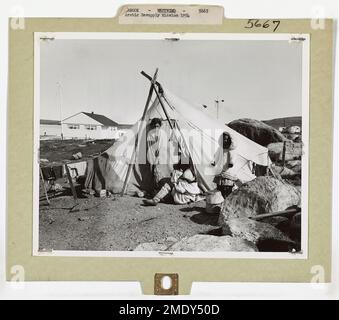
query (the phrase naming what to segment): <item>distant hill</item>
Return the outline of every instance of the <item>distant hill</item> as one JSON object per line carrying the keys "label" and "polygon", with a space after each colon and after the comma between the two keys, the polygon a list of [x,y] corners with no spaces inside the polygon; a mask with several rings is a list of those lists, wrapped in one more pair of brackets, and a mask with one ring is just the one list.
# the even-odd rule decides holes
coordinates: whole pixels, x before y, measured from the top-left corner
{"label": "distant hill", "polygon": [[291,117],[279,118],[268,120],[263,120],[262,122],[266,123],[266,124],[271,126],[277,129],[280,127],[297,126],[301,127],[302,125],[302,118],[301,116],[297,116],[295,117]]}

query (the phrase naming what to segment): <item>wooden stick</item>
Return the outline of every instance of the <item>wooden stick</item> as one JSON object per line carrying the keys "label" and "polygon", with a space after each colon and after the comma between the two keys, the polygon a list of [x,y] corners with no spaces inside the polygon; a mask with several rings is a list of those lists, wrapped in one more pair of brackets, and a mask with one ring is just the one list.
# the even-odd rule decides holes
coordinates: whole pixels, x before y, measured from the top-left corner
{"label": "wooden stick", "polygon": [[161,87],[160,83],[155,80],[153,82],[153,78],[145,72],[143,71],[141,71],[141,74],[147,78],[149,80],[155,84],[159,87]]}
{"label": "wooden stick", "polygon": [[272,174],[274,178],[278,179],[276,175],[270,165],[268,168],[269,173],[270,171],[271,173]]}
{"label": "wooden stick", "polygon": [[272,213],[261,214],[251,217],[250,218],[250,219],[255,220],[261,220],[261,219],[273,217],[277,216],[281,216],[294,214],[300,212],[301,210],[300,208],[296,208],[294,209],[289,209]]}
{"label": "wooden stick", "polygon": [[42,181],[44,191],[46,199],[48,203],[49,205],[50,203],[50,201],[48,197],[47,190],[45,185],[45,181],[43,175],[42,169],[40,166],[40,174]]}
{"label": "wooden stick", "polygon": [[[143,122],[146,116],[147,111],[153,94],[154,87],[154,83],[156,80],[158,72],[158,68],[157,68],[151,80],[151,85],[149,91],[149,92],[146,103],[144,109],[137,135],[135,140],[135,144],[132,156],[129,165],[124,183],[123,188],[121,192],[121,196],[125,195],[130,178],[134,164],[134,161],[138,147],[139,143],[139,137],[141,133],[141,130],[143,126]],[[147,73],[141,72],[142,74],[148,78],[148,75],[145,74]]]}
{"label": "wooden stick", "polygon": [[165,107],[163,103],[160,95],[154,84],[153,83],[153,88],[159,101],[162,108],[165,114],[167,120],[171,129],[173,130],[173,126],[170,120],[169,116]]}
{"label": "wooden stick", "polygon": [[282,166],[284,169],[285,165],[285,161],[286,149],[286,141],[284,141],[283,144],[282,159]]}
{"label": "wooden stick", "polygon": [[65,164],[66,173],[70,186],[72,193],[75,203],[77,203],[77,194],[73,183],[72,178],[70,174],[69,168],[67,164]]}

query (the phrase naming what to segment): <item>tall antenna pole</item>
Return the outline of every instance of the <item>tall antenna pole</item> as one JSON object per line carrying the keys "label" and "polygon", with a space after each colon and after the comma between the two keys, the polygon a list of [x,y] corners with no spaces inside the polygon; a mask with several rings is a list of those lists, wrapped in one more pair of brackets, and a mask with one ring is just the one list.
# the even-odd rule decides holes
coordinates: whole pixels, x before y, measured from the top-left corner
{"label": "tall antenna pole", "polygon": [[215,102],[217,113],[217,119],[219,119],[219,105],[218,100],[215,100]]}
{"label": "tall antenna pole", "polygon": [[61,138],[63,141],[63,135],[62,118],[62,87],[61,82],[57,81],[56,83],[57,87],[58,97],[59,110],[59,114],[61,130]]}
{"label": "tall antenna pole", "polygon": [[219,100],[218,97],[215,101],[217,112],[217,119],[219,119],[219,104],[220,102],[224,102],[224,99]]}

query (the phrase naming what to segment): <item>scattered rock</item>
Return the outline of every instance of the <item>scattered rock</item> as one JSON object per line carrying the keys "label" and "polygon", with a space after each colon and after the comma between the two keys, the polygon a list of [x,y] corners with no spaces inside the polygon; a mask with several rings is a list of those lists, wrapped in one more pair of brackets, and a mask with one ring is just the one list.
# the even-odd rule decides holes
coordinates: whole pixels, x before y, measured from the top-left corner
{"label": "scattered rock", "polygon": [[292,179],[299,174],[295,172],[291,169],[274,164],[273,165],[272,163],[271,168],[273,172],[274,173],[282,177],[283,178],[288,179]]}
{"label": "scattered rock", "polygon": [[72,155],[72,159],[77,160],[81,159],[82,158],[82,154],[83,153],[79,152],[77,153],[76,153]]}
{"label": "scattered rock", "polygon": [[164,251],[167,249],[167,245],[158,243],[159,242],[150,242],[146,243],[142,243],[137,246],[134,250],[135,251]]}
{"label": "scattered rock", "polygon": [[62,191],[63,189],[63,188],[60,184],[56,183],[52,185],[50,189],[50,190],[55,192]]}
{"label": "scattered rock", "polygon": [[232,192],[224,201],[219,218],[219,225],[223,226],[228,219],[240,217],[249,217],[265,213],[271,213],[284,210],[294,205],[298,205],[300,201],[300,191],[292,185],[287,183],[282,180],[268,176],[262,176],[244,184],[238,189]]}
{"label": "scattered rock", "polygon": [[302,142],[302,137],[303,136],[299,135],[292,140],[295,142]]}
{"label": "scattered rock", "polygon": [[[285,160],[287,161],[291,160],[300,159],[302,155],[302,143],[296,143],[291,141],[287,141],[286,144]],[[275,143],[271,143],[267,146],[269,154],[269,155],[272,161],[282,161],[283,153],[283,144],[282,142],[279,142]]]}
{"label": "scattered rock", "polygon": [[293,170],[293,171],[297,173],[301,173],[301,169],[302,165],[301,160],[294,160],[286,162],[286,167]]}
{"label": "scattered rock", "polygon": [[286,242],[293,244],[294,243],[289,237],[279,230],[273,226],[267,223],[257,221],[247,218],[233,218],[226,221],[223,230],[224,232],[230,234],[234,237],[238,237],[249,241],[256,244],[260,241],[269,240],[281,241]]}
{"label": "scattered rock", "polygon": [[295,142],[301,142],[301,135],[299,134],[284,134],[286,138]]}
{"label": "scattered rock", "polygon": [[219,237],[211,235],[195,235],[193,236],[184,238],[169,248],[170,251],[197,251],[220,252],[238,251],[245,252],[254,252],[259,251],[254,244],[248,241],[238,237],[224,236]]}
{"label": "scattered rock", "polygon": [[167,238],[166,239],[167,242],[172,242],[173,243],[178,242],[178,239],[174,237],[171,237],[171,236]]}
{"label": "scattered rock", "polygon": [[55,220],[52,216],[48,216],[47,220],[48,218],[48,224],[51,224],[55,222]]}
{"label": "scattered rock", "polygon": [[90,219],[90,217],[79,217],[78,220],[81,221],[86,221]]}
{"label": "scattered rock", "polygon": [[229,123],[228,126],[250,139],[263,146],[266,146],[271,143],[278,142],[282,142],[288,139],[280,132],[276,129],[268,125],[263,122],[257,120],[244,118],[245,119],[241,119],[235,120]]}

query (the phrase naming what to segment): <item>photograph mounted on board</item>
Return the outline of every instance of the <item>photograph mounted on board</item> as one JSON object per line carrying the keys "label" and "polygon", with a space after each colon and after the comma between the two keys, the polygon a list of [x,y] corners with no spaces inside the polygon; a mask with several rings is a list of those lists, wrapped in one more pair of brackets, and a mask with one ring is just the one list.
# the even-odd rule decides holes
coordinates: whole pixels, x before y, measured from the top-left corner
{"label": "photograph mounted on board", "polygon": [[34,220],[33,255],[41,255],[173,257],[268,258],[307,258],[308,181],[309,35],[275,34],[226,34],[98,33],[35,33],[35,101]]}

